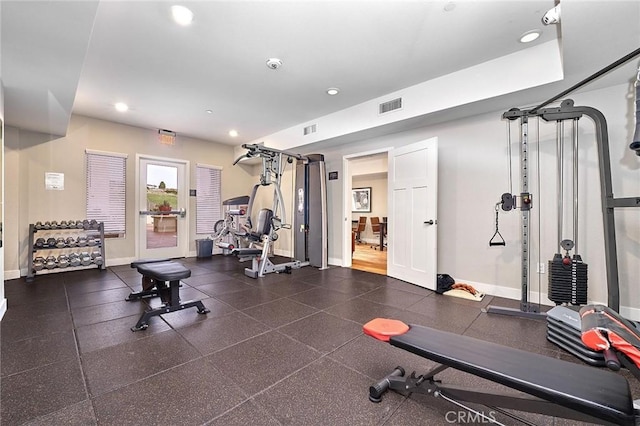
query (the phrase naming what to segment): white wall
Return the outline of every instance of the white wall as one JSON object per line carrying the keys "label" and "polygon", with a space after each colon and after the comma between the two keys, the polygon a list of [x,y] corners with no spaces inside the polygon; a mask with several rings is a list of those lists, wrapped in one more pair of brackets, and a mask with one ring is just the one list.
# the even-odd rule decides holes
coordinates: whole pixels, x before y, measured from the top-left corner
{"label": "white wall", "polygon": [[[328,171],[342,170],[343,155],[401,146],[432,137],[439,137],[438,271],[450,274],[459,281],[479,284],[504,295],[518,299],[520,292],[520,215],[515,212],[500,212],[500,231],[507,241],[506,247],[489,247],[488,242],[494,232],[495,222],[494,206],[502,193],[509,191],[506,122],[501,119],[502,110],[465,119],[324,149]],[[536,182],[537,160],[537,125],[534,119],[530,126],[531,188],[535,200],[531,215],[532,291],[546,293],[548,276],[535,274],[535,263],[547,263],[557,251],[557,217],[555,171],[555,123],[540,122],[540,189]],[[589,300],[607,303],[602,217],[600,203],[598,166],[593,123],[588,117],[580,120],[580,253],[589,267]],[[630,88],[626,84],[572,96],[577,105],[587,105],[599,109],[608,120],[614,191],[615,197],[640,196],[640,160],[628,147],[632,136],[633,99],[629,98]],[[640,270],[640,209],[628,209],[616,213],[618,240],[621,306],[623,315],[640,319],[640,293],[635,291]],[[342,233],[343,201],[341,180],[328,181],[329,213],[329,259],[342,259]],[[516,176],[512,192],[519,193],[518,126],[513,123],[513,169]],[[538,220],[541,225],[538,239]]]}

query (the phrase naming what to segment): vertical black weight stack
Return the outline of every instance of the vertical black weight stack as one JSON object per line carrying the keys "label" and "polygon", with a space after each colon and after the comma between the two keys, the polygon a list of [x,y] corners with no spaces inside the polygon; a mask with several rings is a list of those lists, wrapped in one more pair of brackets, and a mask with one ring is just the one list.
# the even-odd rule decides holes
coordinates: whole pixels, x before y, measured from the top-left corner
{"label": "vertical black weight stack", "polygon": [[548,295],[549,299],[558,305],[564,303],[569,303],[573,305],[582,305],[587,304],[587,284],[588,268],[587,264],[583,262],[580,255],[575,255],[571,258],[557,253],[549,263],[548,268],[549,273],[548,290]]}

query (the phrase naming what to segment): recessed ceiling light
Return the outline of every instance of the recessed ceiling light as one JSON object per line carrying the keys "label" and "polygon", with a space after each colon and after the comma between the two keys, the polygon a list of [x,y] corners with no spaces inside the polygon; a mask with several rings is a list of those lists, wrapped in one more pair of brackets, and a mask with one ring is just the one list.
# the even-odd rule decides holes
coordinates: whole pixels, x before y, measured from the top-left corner
{"label": "recessed ceiling light", "polygon": [[338,88],[330,88],[326,90],[326,93],[331,96],[337,95],[340,91]]}
{"label": "recessed ceiling light", "polygon": [[518,40],[522,43],[527,43],[531,42],[535,40],[541,35],[541,31],[537,29],[529,31],[528,31],[521,35],[520,39]]}
{"label": "recessed ceiling light", "polygon": [[210,109],[208,109],[204,111],[208,114],[212,114],[214,112]]}
{"label": "recessed ceiling light", "polygon": [[443,9],[444,9],[445,12],[449,12],[455,9],[456,8],[456,4],[454,2],[450,2],[446,4]]}
{"label": "recessed ceiling light", "polygon": [[175,5],[171,7],[171,11],[174,21],[180,25],[186,26],[192,23],[194,17],[193,12],[189,9],[183,6],[179,5]]}
{"label": "recessed ceiling light", "polygon": [[120,112],[126,112],[129,108],[127,104],[122,102],[119,102],[115,104],[115,109]]}
{"label": "recessed ceiling light", "polygon": [[232,137],[236,137],[238,136],[238,132],[235,130],[230,130],[228,134],[230,134],[228,135]]}
{"label": "recessed ceiling light", "polygon": [[282,65],[283,64],[282,60],[281,60],[277,58],[269,58],[268,60],[267,58],[266,65],[267,67],[273,70],[275,70],[279,69]]}

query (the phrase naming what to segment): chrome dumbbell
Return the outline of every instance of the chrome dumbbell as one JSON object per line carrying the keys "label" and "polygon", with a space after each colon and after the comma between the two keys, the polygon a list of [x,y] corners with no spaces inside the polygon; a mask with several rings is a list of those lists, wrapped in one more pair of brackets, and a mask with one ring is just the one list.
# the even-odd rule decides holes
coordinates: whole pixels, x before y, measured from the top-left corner
{"label": "chrome dumbbell", "polygon": [[87,252],[82,252],[80,255],[80,261],[81,265],[86,266],[91,264],[92,263],[92,259],[90,254]]}
{"label": "chrome dumbbell", "polygon": [[91,253],[91,256],[95,264],[101,266],[104,262],[101,252],[97,251],[95,251]]}
{"label": "chrome dumbbell", "polygon": [[61,268],[65,268],[69,266],[69,259],[67,255],[66,254],[62,254],[58,256],[57,261],[59,267]]}
{"label": "chrome dumbbell", "polygon": [[41,221],[37,221],[35,225],[35,228],[39,230],[42,229],[43,229],[43,225]]}
{"label": "chrome dumbbell", "polygon": [[48,269],[54,269],[57,265],[56,261],[56,257],[51,255],[52,256],[48,256],[46,259],[45,267]]}
{"label": "chrome dumbbell", "polygon": [[58,248],[62,248],[66,247],[66,239],[65,241],[64,237],[60,237],[58,238],[57,238],[55,246]]}
{"label": "chrome dumbbell", "polygon": [[50,226],[51,229],[58,229],[59,226],[57,221],[51,221]]}
{"label": "chrome dumbbell", "polygon": [[85,236],[79,236],[77,240],[77,246],[82,247],[88,246],[87,245],[87,237]]}
{"label": "chrome dumbbell", "polygon": [[43,225],[43,229],[47,230],[50,229],[51,229],[51,223],[49,221],[45,221]]}
{"label": "chrome dumbbell", "polygon": [[46,244],[47,247],[52,248],[56,246],[56,242],[57,242],[56,238],[52,237],[51,237],[47,239]]}
{"label": "chrome dumbbell", "polygon": [[46,243],[44,238],[37,238],[35,242],[36,249],[37,248],[43,248],[45,244]]}
{"label": "chrome dumbbell", "polygon": [[87,245],[89,246],[93,246],[97,245],[97,242],[95,238],[89,237],[87,239]]}
{"label": "chrome dumbbell", "polygon": [[67,246],[70,247],[75,247],[76,245],[76,239],[73,237],[67,237],[65,241]]}
{"label": "chrome dumbbell", "polygon": [[44,269],[46,261],[43,257],[39,256],[40,257],[36,257],[33,261],[33,268],[37,271]]}
{"label": "chrome dumbbell", "polygon": [[92,229],[99,229],[99,224],[96,219],[91,219],[89,222],[89,228]]}
{"label": "chrome dumbbell", "polygon": [[81,264],[80,258],[78,253],[77,253],[74,252],[69,254],[69,265],[73,267],[78,266],[82,265]]}
{"label": "chrome dumbbell", "polygon": [[59,225],[59,227],[63,229],[67,229],[69,226],[67,221],[66,220],[62,220]]}
{"label": "chrome dumbbell", "polygon": [[76,226],[77,229],[82,229],[84,228],[83,221],[81,220],[77,220],[76,222],[75,220]]}

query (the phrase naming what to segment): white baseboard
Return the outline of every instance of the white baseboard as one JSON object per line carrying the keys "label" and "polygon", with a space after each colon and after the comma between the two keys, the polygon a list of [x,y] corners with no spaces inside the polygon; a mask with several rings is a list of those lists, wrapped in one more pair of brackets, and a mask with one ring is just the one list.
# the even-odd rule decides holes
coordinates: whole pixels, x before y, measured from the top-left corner
{"label": "white baseboard", "polygon": [[[17,279],[21,277],[21,271],[19,270],[5,270],[4,273],[4,279],[6,280]],[[26,274],[26,268],[25,270],[25,276]]]}
{"label": "white baseboard", "polygon": [[0,319],[1,321],[3,317],[7,310],[7,299],[5,298],[0,301]]}
{"label": "white baseboard", "polygon": [[343,266],[343,262],[341,258],[328,258],[328,264],[334,266]]}
{"label": "white baseboard", "polygon": [[105,265],[106,263],[106,267],[125,265],[127,265],[132,264],[130,263],[134,261],[138,258],[132,257],[127,257],[125,258],[107,259]]}

